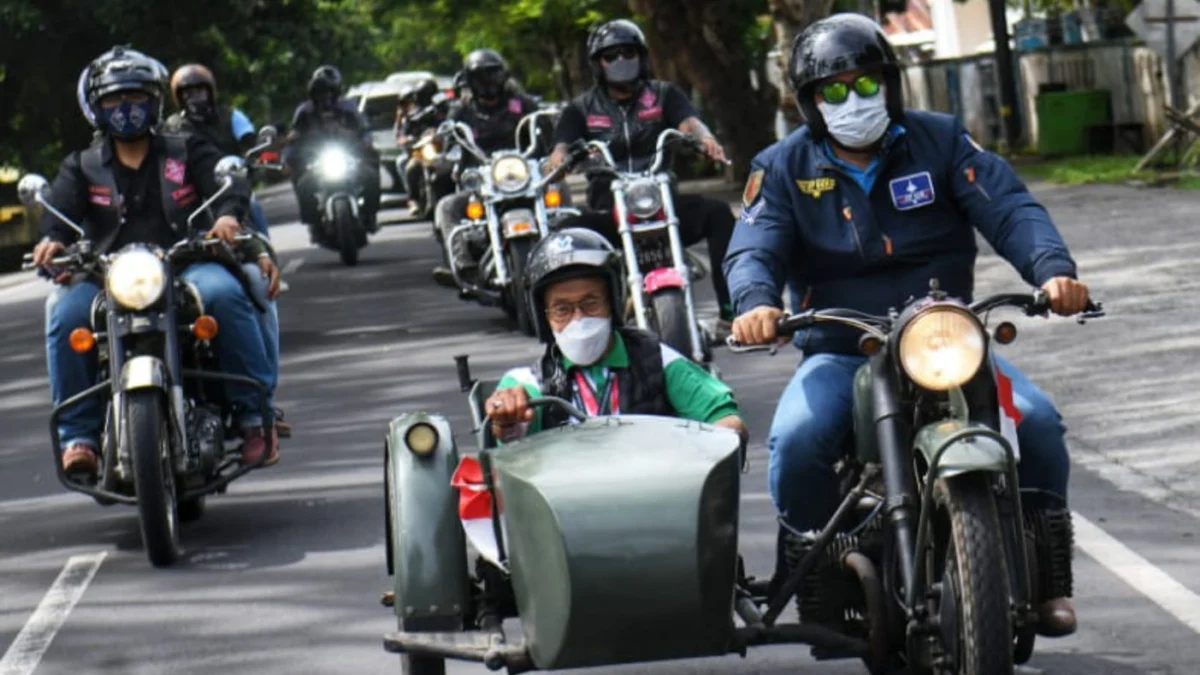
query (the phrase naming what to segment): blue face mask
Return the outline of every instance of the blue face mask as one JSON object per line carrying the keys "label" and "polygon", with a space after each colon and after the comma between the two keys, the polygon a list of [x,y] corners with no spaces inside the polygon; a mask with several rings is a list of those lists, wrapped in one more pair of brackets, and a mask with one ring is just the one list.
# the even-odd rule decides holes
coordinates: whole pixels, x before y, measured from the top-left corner
{"label": "blue face mask", "polygon": [[130,140],[140,137],[147,133],[151,125],[153,100],[137,103],[130,101],[124,101],[117,106],[110,108],[101,107],[101,114],[109,132],[117,139]]}

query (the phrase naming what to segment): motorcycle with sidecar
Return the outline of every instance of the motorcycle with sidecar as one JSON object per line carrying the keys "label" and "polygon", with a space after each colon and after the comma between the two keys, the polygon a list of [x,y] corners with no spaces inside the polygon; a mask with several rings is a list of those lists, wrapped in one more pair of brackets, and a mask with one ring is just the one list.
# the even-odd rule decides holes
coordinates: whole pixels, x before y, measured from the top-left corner
{"label": "motorcycle with sidecar", "polygon": [[[82,228],[48,202],[49,184],[43,176],[29,173],[20,181],[19,192],[26,205],[38,204],[77,233],[79,240],[50,262],[56,273],[68,273],[92,280],[103,289],[93,302],[91,326],[74,330],[69,337],[70,348],[79,354],[95,351],[99,368],[98,383],[58,404],[51,413],[50,426],[54,464],[60,482],[70,490],[89,495],[102,505],[124,504],[137,506],[143,543],[150,562],[157,567],[170,566],[180,555],[179,522],[201,518],[207,495],[224,493],[229,483],[264,464],[266,455],[255,465],[240,466],[239,433],[223,391],[223,383],[236,382],[254,387],[259,393],[264,433],[274,425],[274,411],[269,408],[263,382],[219,371],[211,341],[220,329],[195,290],[177,274],[187,262],[204,259],[223,263],[237,278],[244,274],[232,250],[221,240],[187,235],[167,250],[136,242],[111,253],[98,253]],[[105,423],[100,445],[100,474],[95,482],[76,481],[63,470],[58,424],[63,412],[93,397],[104,399]],[[227,155],[214,169],[222,188],[190,214],[187,228],[238,180],[245,180],[246,168],[242,158]],[[32,256],[27,254],[24,268],[32,269]],[[252,299],[248,280],[241,279]]]}
{"label": "motorcycle with sidecar", "polygon": [[[512,673],[745,653],[753,645],[806,642],[817,659],[861,658],[873,675],[895,672],[1009,675],[1033,653],[1035,604],[1061,590],[1064,575],[1069,582],[1070,548],[1062,511],[1024,511],[1015,475],[1019,452],[1001,417],[1013,401],[999,388],[988,347],[986,313],[1008,305],[1041,315],[1049,308],[1044,293],[996,295],[967,305],[933,290],[929,296],[883,318],[846,310],[812,310],[780,320],[781,334],[818,322],[837,322],[865,332],[861,348],[870,357],[856,377],[854,431],[841,469],[843,502],[823,530],[794,548],[780,536],[779,564],[770,582],[748,576],[737,550],[742,443],[732,430],[674,418],[631,415],[589,418],[565,401],[548,397],[531,400],[533,406],[556,406],[579,421],[501,445],[494,441],[483,404],[498,382],[473,380],[465,356],[457,357],[460,385],[467,393],[479,452],[461,459],[446,417],[417,411],[393,418],[384,444],[387,570],[395,585],[382,601],[396,613],[400,630],[384,635],[384,649],[400,654],[404,675],[441,675],[447,658],[474,661]],[[474,543],[481,527],[488,531],[494,548],[481,547],[470,572],[466,540]],[[455,491],[469,459],[478,463],[474,492]],[[510,643],[501,626],[507,617],[520,617],[523,639]],[[995,328],[996,343],[1015,340],[1016,327],[1006,321]],[[799,609],[799,623],[779,621],[793,597]],[[1095,304],[1079,320],[1104,315]]]}

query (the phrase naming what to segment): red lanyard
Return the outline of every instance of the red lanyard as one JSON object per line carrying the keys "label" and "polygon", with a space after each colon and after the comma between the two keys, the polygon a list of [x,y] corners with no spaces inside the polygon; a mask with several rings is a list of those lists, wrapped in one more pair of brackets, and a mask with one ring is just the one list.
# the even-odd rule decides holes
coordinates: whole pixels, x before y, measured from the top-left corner
{"label": "red lanyard", "polygon": [[[590,380],[581,370],[575,369],[575,375],[577,396],[587,413],[591,416],[598,416],[604,414],[619,414],[619,387],[617,383],[618,377],[615,372],[611,373],[606,384],[604,392],[598,397]],[[602,409],[597,399],[606,400],[606,406]]]}

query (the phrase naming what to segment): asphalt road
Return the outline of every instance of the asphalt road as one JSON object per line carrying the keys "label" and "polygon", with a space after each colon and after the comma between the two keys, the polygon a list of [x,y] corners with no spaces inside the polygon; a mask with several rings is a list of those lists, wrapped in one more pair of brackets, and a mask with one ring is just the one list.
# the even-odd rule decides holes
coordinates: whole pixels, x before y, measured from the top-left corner
{"label": "asphalt road", "polygon": [[[344,268],[332,252],[312,249],[298,225],[274,227],[291,290],[281,298],[284,359],[279,399],[295,429],[278,466],[233,483],[227,495],[210,499],[208,515],[182,530],[187,556],[175,569],[154,570],[141,552],[135,512],[125,507],[104,508],[59,486],[52,471],[46,428],[49,400],[44,361],[42,323],[45,286],[20,275],[0,283],[0,547],[0,650],[6,650],[27,623],[50,641],[35,673],[190,674],[396,673],[398,660],[381,648],[381,635],[395,626],[394,615],[377,601],[390,584],[384,570],[381,446],[388,419],[415,407],[447,413],[467,444],[466,405],[457,388],[452,356],[469,351],[476,375],[491,375],[535,357],[536,344],[511,332],[499,310],[467,304],[429,279],[438,254],[426,224],[394,224],[377,235],[357,268]],[[1088,324],[1015,318],[1022,336],[1006,351],[1056,398],[1072,431],[1072,507],[1095,528],[1080,528],[1075,578],[1081,630],[1069,639],[1042,640],[1027,671],[1069,675],[1194,674],[1200,661],[1200,552],[1194,543],[1200,509],[1200,451],[1197,441],[1200,245],[1192,235],[1200,200],[1194,193],[1098,188],[1039,188],[1110,316]],[[720,350],[716,361],[740,397],[753,436],[752,471],[745,477],[741,547],[753,572],[769,574],[774,528],[766,487],[764,438],[778,394],[797,361],[794,353],[735,355]],[[607,669],[615,673],[865,673],[857,662],[813,663],[804,647],[781,646],[755,650],[751,656]],[[101,561],[74,560],[94,575],[72,609],[69,598],[47,597],[51,612],[33,613],[70,558],[100,553]],[[980,261],[980,292],[1021,288],[1014,273],[989,252]],[[273,222],[295,217],[287,194],[266,199]],[[715,311],[709,288],[701,296],[707,318]],[[54,617],[66,616],[57,634],[45,630]],[[482,666],[460,665],[451,672],[484,673]]]}

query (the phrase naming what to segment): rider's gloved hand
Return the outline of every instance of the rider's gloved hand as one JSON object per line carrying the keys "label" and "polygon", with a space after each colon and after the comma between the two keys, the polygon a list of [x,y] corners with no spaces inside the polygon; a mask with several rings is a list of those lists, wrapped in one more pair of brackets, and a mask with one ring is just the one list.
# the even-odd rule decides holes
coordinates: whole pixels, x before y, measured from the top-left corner
{"label": "rider's gloved hand", "polygon": [[771,306],[763,305],[754,308],[735,318],[731,328],[732,335],[740,344],[749,346],[769,343],[777,339],[776,325],[783,313],[781,309]]}
{"label": "rider's gloved hand", "polygon": [[534,417],[534,410],[528,405],[529,401],[528,393],[522,385],[498,390],[489,397],[485,404],[485,412],[491,416],[493,429],[493,433],[498,437],[506,437],[505,430],[521,423],[532,421]]}
{"label": "rider's gloved hand", "polygon": [[1087,285],[1075,279],[1063,276],[1059,276],[1048,280],[1042,287],[1049,297],[1051,308],[1055,313],[1064,316],[1069,316],[1077,314],[1086,310],[1089,299],[1089,291]]}

